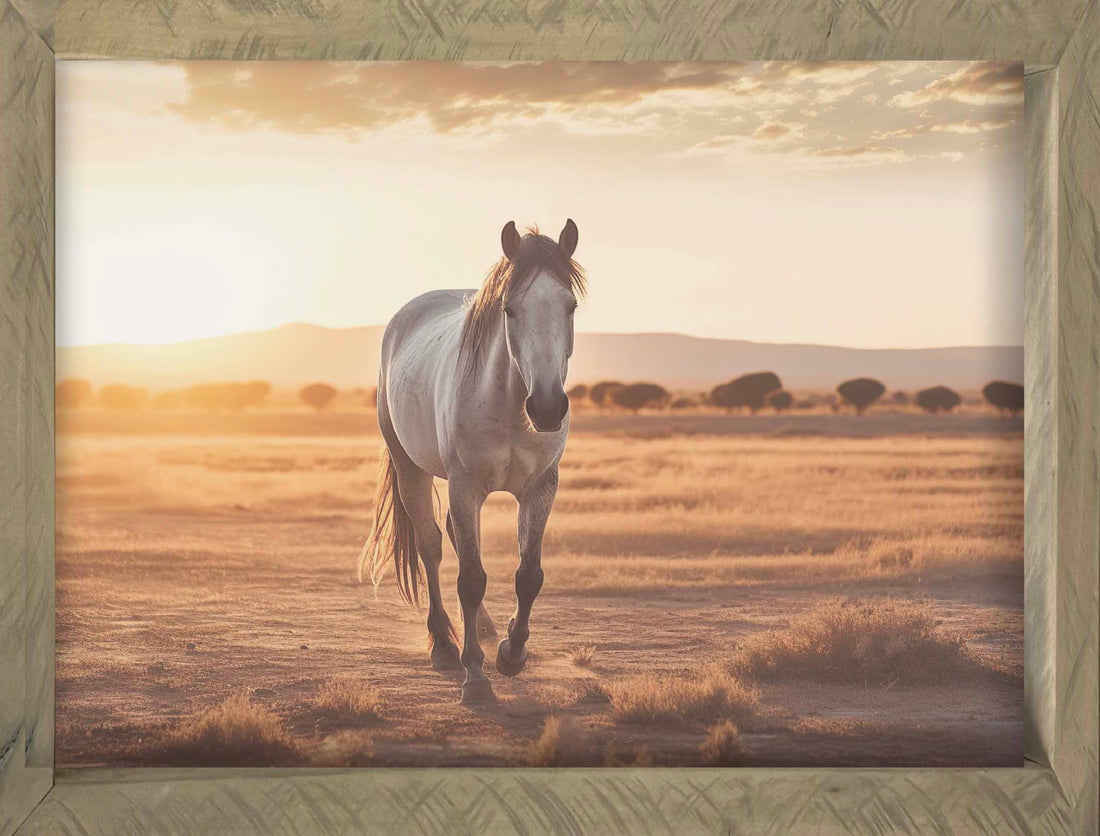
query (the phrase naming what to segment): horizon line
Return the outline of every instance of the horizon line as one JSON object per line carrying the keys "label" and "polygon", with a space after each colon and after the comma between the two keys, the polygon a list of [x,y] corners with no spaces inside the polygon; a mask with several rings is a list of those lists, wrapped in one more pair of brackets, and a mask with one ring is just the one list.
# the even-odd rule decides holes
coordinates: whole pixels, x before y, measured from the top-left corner
{"label": "horizon line", "polygon": [[[734,337],[716,337],[695,335],[672,331],[578,331],[577,335],[596,336],[642,337],[677,337],[690,340],[743,343],[753,345],[770,345],[809,348],[821,348],[851,351],[928,351],[984,348],[993,349],[1022,349],[1024,344],[964,344],[921,346],[881,346],[865,347],[825,343],[754,340]],[[349,326],[331,326],[301,321],[294,321],[266,328],[162,342],[108,342],[67,344],[55,343],[55,350],[70,349],[135,347],[167,347],[227,338],[263,334],[290,328],[301,327],[334,332],[384,328],[385,324],[378,323]]]}

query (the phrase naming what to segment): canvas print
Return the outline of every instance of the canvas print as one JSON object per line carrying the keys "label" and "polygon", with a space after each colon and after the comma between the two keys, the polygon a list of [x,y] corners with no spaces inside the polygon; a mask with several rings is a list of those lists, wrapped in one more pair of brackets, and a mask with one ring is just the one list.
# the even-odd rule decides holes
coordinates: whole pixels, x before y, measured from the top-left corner
{"label": "canvas print", "polygon": [[1023,65],[976,62],[540,63],[198,63],[59,62],[57,74],[57,761],[60,766],[568,767],[573,766],[1020,766],[1023,740]]}

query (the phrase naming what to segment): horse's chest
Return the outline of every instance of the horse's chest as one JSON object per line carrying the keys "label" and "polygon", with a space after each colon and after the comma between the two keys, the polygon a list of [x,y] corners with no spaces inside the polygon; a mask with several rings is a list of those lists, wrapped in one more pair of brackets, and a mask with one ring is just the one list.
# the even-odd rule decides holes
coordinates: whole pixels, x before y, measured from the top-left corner
{"label": "horse's chest", "polygon": [[512,447],[503,485],[497,489],[509,491],[516,494],[522,493],[530,481],[541,474],[556,461],[560,454],[543,446],[525,445],[520,444]]}
{"label": "horse's chest", "polygon": [[543,473],[559,460],[564,441],[536,435],[529,432],[524,432],[507,440],[501,439],[499,444],[489,444],[481,449],[479,469],[486,488],[490,491],[506,491],[520,496],[532,481]]}

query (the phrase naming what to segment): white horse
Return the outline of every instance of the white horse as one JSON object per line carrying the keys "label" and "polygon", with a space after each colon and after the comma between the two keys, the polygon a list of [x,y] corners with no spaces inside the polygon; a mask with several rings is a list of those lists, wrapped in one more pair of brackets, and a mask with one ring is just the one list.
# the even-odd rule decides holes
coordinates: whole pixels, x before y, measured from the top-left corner
{"label": "white horse", "polygon": [[[521,237],[512,221],[501,230],[503,257],[478,290],[443,290],[426,293],[406,304],[389,322],[382,341],[377,400],[378,421],[387,449],[383,456],[372,530],[359,558],[360,579],[366,569],[376,586],[392,559],[401,595],[410,603],[418,602],[422,569],[429,599],[427,622],[432,664],[438,670],[465,668],[463,703],[490,702],[494,697],[483,667],[478,628],[495,635],[482,603],[487,581],[480,554],[480,511],[489,492],[506,491],[517,497],[520,563],[515,575],[517,606],[497,653],[496,668],[506,676],[516,676],[526,664],[530,609],[542,585],[541,543],[558,485],[558,466],[569,431],[569,403],[564,387],[574,340],[573,315],[585,287],[583,272],[572,259],[578,240],[577,226],[568,219],[557,242],[533,230]],[[433,506],[433,477],[446,478],[449,500],[446,527],[459,561],[457,584],[464,630],[461,656],[456,646],[457,636],[442,603],[439,581],[442,541]]]}

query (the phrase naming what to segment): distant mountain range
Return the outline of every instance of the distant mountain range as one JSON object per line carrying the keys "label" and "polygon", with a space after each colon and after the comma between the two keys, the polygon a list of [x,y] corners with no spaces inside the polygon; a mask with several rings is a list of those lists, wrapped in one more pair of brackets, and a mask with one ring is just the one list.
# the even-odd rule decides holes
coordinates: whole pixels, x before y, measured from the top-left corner
{"label": "distant mountain range", "polygon": [[[707,388],[749,371],[774,370],[789,389],[832,389],[842,380],[863,375],[880,379],[891,390],[942,384],[961,389],[977,389],[994,378],[1023,383],[1023,350],[1022,346],[909,349],[858,349],[819,345],[762,343],[737,340],[708,339],[668,333],[617,334],[578,333],[570,368],[569,383],[592,382],[605,379],[655,381],[674,389]],[[58,348],[56,376],[86,378],[95,386],[122,382],[158,390],[206,382],[265,380],[280,388],[321,380],[343,388],[375,385],[382,325],[337,329],[305,324],[291,324],[274,329],[163,345],[116,344]]]}

